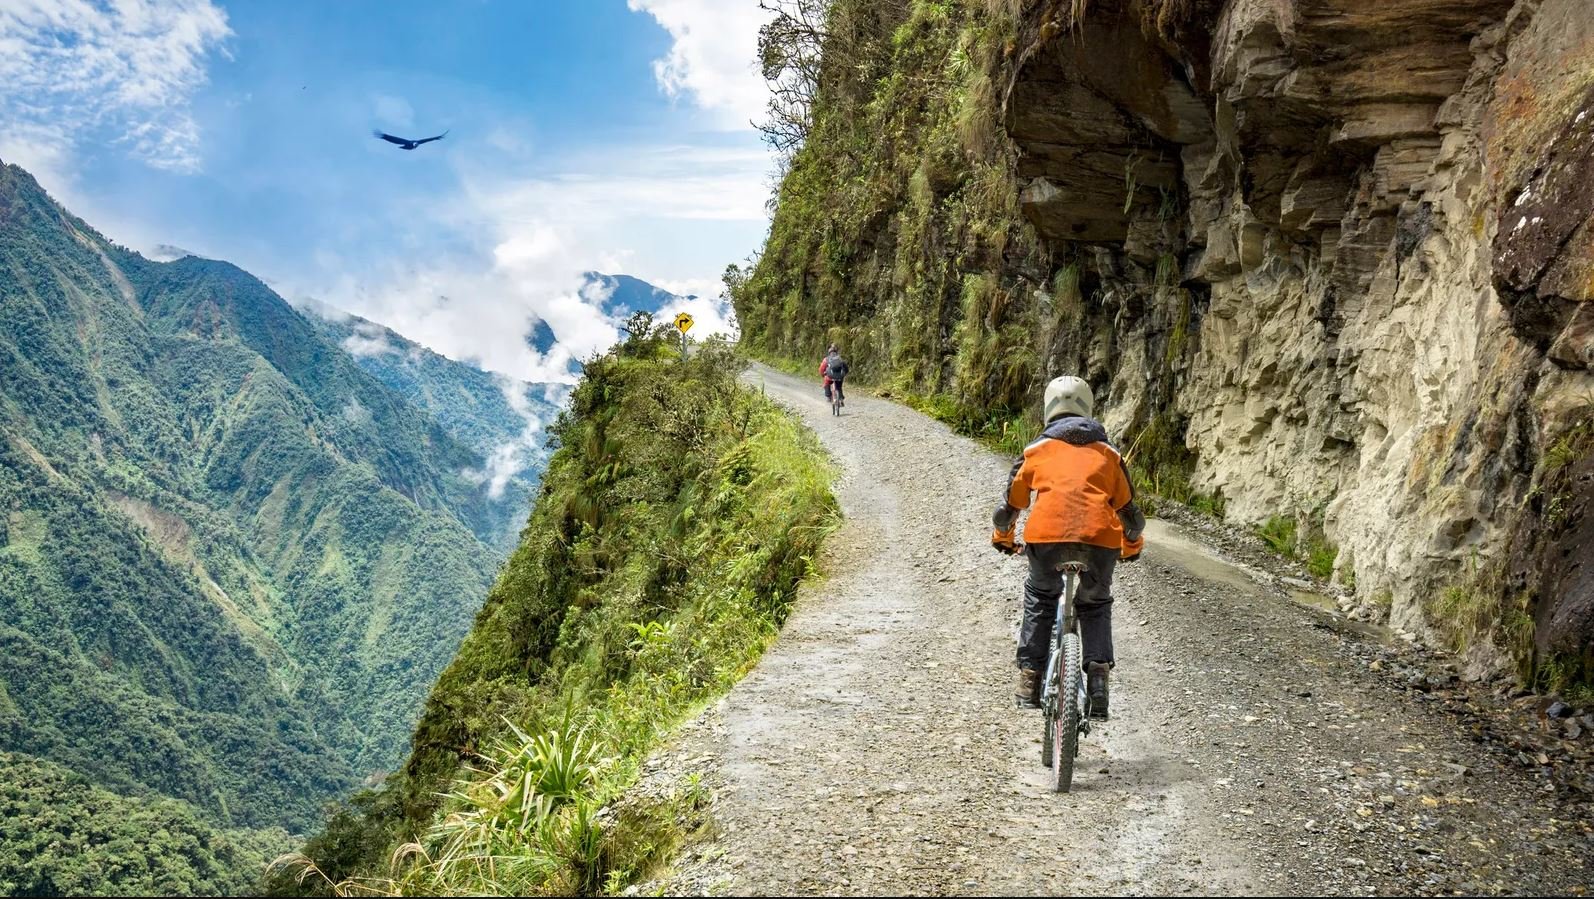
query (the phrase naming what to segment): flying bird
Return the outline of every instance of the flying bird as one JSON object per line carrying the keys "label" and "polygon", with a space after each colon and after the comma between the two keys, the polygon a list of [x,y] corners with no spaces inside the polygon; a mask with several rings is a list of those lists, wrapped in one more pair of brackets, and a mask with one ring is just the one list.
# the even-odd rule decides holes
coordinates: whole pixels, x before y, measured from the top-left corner
{"label": "flying bird", "polygon": [[432,137],[416,140],[399,137],[385,133],[379,130],[374,130],[373,135],[383,140],[396,145],[405,150],[413,150],[425,143],[442,139],[448,132]]}

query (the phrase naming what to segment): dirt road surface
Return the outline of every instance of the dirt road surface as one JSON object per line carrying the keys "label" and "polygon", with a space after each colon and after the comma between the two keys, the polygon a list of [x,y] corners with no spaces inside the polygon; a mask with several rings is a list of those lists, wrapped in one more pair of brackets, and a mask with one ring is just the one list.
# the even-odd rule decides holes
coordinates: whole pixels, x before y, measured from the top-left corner
{"label": "dirt road surface", "polygon": [[710,789],[716,837],[679,858],[669,880],[642,888],[699,894],[1320,894],[1577,893],[1594,888],[1594,841],[1588,808],[1556,794],[1547,781],[1462,731],[1453,715],[1378,671],[1379,641],[1263,583],[1188,532],[1153,521],[1144,563],[1120,566],[1116,585],[1113,719],[1086,738],[1072,794],[1050,794],[1039,760],[1040,716],[1012,708],[1014,630],[1024,565],[988,549],[989,519],[1011,463],[909,408],[854,392],[841,418],[832,418],[816,384],[758,367],[749,377],[804,418],[842,466],[838,492],[848,520],[827,544],[822,577],[805,590],[779,639],[752,673],[649,764],[650,779],[697,772]]}

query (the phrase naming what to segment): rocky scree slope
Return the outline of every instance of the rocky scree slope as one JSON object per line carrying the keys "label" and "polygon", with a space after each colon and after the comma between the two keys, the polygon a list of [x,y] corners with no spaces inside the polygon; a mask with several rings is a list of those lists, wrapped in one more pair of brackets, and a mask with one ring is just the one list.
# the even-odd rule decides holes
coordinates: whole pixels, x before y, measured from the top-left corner
{"label": "rocky scree slope", "polygon": [[1594,674],[1594,517],[1594,217],[1594,15],[1581,0],[1010,0],[876,4],[839,0],[829,10],[811,126],[781,185],[771,235],[759,263],[733,280],[745,340],[770,357],[810,357],[830,339],[843,342],[859,375],[912,398],[966,430],[1023,445],[1047,378],[1078,371],[1096,388],[1109,429],[1122,437],[1143,485],[1255,525],[1280,516],[1328,549],[1335,578],[1396,624],[1463,648],[1475,674],[1514,668],[1539,686],[1568,687]]}

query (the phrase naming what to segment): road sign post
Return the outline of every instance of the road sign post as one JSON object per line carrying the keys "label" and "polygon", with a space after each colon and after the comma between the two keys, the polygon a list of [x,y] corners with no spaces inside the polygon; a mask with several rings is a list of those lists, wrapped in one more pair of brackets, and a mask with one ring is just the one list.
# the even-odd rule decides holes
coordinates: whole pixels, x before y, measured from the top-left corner
{"label": "road sign post", "polygon": [[681,312],[674,318],[674,324],[681,334],[681,350],[683,360],[687,358],[687,332],[692,326],[694,321],[691,315],[685,312]]}

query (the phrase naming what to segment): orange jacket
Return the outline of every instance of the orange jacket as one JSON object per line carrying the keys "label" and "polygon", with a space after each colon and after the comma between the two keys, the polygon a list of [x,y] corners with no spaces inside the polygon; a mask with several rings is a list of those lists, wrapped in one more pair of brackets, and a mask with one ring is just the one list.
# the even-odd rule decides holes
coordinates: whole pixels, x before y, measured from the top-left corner
{"label": "orange jacket", "polygon": [[[1143,519],[1133,504],[1134,495],[1123,461],[1107,440],[1104,428],[1092,419],[1071,417],[1053,421],[1038,440],[1029,445],[1011,473],[1005,507],[998,510],[998,527],[1005,516],[1009,528],[1017,510],[1031,508],[1024,534],[1025,542],[1052,543],[1080,543],[1122,550],[1126,556],[1139,552]],[[1127,536],[1126,525],[1133,531]]]}

